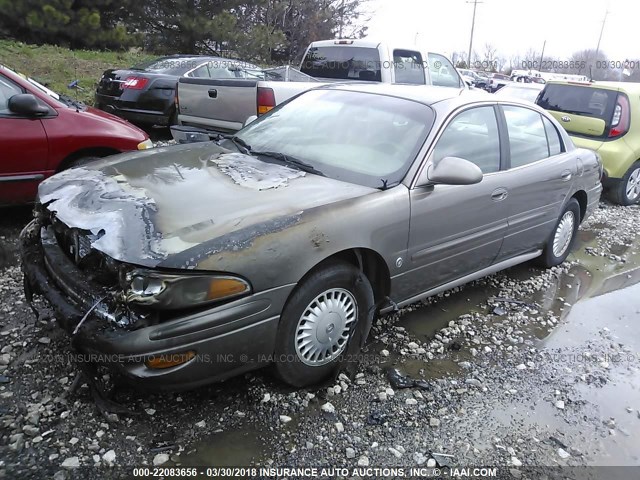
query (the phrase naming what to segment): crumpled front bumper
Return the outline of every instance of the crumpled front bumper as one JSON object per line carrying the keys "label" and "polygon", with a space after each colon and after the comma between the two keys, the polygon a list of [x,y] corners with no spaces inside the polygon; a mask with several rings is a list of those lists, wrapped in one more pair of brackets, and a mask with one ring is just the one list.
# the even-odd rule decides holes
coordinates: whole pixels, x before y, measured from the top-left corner
{"label": "crumpled front bumper", "polygon": [[[231,377],[269,363],[273,353],[280,312],[294,285],[283,286],[202,311],[187,314],[149,326],[123,328],[110,321],[109,300],[98,302],[106,292],[84,280],[86,276],[64,253],[57,244],[43,234],[43,227],[39,220],[34,220],[21,232],[21,253],[26,295],[29,300],[33,294],[41,294],[54,310],[59,324],[71,335],[78,361],[108,367],[138,387],[156,390],[173,390],[186,389]],[[187,352],[194,351],[196,356],[184,364],[162,369],[150,369],[144,362],[149,359]],[[80,321],[84,321],[76,333],[72,334]]]}

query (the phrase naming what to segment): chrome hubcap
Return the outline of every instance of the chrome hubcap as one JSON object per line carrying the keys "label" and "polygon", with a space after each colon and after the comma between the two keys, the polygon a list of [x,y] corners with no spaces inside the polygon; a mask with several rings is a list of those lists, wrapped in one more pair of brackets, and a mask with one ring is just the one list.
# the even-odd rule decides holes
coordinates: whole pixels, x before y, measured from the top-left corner
{"label": "chrome hubcap", "polygon": [[304,364],[311,366],[319,366],[329,363],[341,354],[345,349],[351,329],[357,318],[357,305],[354,297],[348,290],[337,288],[328,290],[322,293],[309,303],[301,317],[296,328],[295,347],[297,355]]}
{"label": "chrome hubcap", "polygon": [[631,174],[628,180],[626,187],[626,194],[628,199],[633,202],[640,197],[640,168],[636,168]]}
{"label": "chrome hubcap", "polygon": [[573,211],[567,211],[562,217],[555,232],[553,244],[553,255],[560,258],[566,251],[571,241],[573,234],[575,222],[575,217]]}

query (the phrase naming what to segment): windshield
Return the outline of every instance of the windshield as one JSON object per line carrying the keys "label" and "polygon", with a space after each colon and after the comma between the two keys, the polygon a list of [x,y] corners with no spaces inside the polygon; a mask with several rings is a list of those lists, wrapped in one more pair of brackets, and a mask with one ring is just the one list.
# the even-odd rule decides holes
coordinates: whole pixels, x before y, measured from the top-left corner
{"label": "windshield", "polygon": [[375,188],[387,188],[400,183],[416,156],[433,124],[434,114],[430,107],[413,101],[378,94],[335,90],[312,90],[278,107],[240,131],[237,136],[251,147],[251,152],[278,152],[304,163],[326,176],[335,179]]}
{"label": "windshield", "polygon": [[300,70],[305,74],[316,77],[335,79],[371,81],[381,82],[381,62],[377,48],[357,47],[338,45],[340,46],[310,47],[302,62]]}
{"label": "windshield", "polygon": [[53,98],[60,101],[61,100],[60,95],[51,90],[33,79],[27,77],[26,80],[31,84],[40,90],[44,93]]}

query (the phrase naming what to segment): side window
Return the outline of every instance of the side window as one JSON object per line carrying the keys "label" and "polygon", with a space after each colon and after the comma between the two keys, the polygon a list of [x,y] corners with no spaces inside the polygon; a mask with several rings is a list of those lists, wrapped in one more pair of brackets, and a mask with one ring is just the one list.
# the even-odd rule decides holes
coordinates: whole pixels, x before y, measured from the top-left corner
{"label": "side window", "polygon": [[8,102],[11,97],[17,94],[23,93],[22,89],[18,86],[11,82],[7,79],[0,75],[0,115],[6,115],[11,113],[8,108]]}
{"label": "side window", "polygon": [[425,85],[425,74],[424,70],[425,66],[423,63],[422,57],[419,52],[407,50],[394,50],[393,54],[394,62],[395,82],[405,84],[416,84]]}
{"label": "side window", "polygon": [[201,66],[192,71],[189,76],[191,77],[200,78],[208,78],[210,77],[208,65],[206,64],[205,64]]}
{"label": "side window", "polygon": [[221,66],[212,66],[210,70],[210,77],[213,79],[223,79],[238,78],[240,75],[235,72],[231,70],[225,64],[224,66],[220,65]]}
{"label": "side window", "polygon": [[474,162],[485,174],[500,171],[500,146],[497,121],[493,107],[486,106],[473,108],[460,113],[448,124],[434,149],[432,159],[435,164],[443,158],[449,156],[459,157]]}
{"label": "side window", "polygon": [[549,152],[550,156],[559,155],[562,151],[562,144],[559,133],[552,123],[548,119],[543,117],[543,121],[546,133],[549,146]]}
{"label": "side window", "polygon": [[431,83],[436,86],[441,86],[461,88],[464,85],[455,68],[447,58],[441,55],[433,53],[428,53],[428,61],[431,77]]}
{"label": "side window", "polygon": [[536,111],[521,107],[511,106],[503,106],[503,110],[505,115],[508,131],[510,150],[511,167],[513,168],[526,165],[548,157],[549,157],[549,146],[547,142],[547,137],[541,115]]}

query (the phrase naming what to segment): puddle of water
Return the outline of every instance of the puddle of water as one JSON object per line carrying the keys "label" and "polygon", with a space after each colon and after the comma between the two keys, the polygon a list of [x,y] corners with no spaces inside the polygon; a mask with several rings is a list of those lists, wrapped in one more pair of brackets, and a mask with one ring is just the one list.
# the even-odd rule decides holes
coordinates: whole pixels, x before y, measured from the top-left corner
{"label": "puddle of water", "polygon": [[[447,296],[435,297],[431,303],[407,313],[400,318],[397,325],[405,328],[413,336],[424,342],[431,340],[438,331],[447,326],[450,321],[456,320],[462,315],[475,312],[485,312],[487,300],[499,293],[500,287],[481,281],[465,285],[459,292],[452,293]],[[521,281],[529,279],[539,271],[527,263],[513,267],[503,272],[509,279]]]}
{"label": "puddle of water", "polygon": [[412,358],[408,359],[401,358],[396,362],[390,362],[384,366],[396,368],[405,376],[415,379],[435,379],[459,375],[462,371],[456,360],[451,358],[435,359],[425,362],[421,360]]}
{"label": "puddle of water", "polygon": [[597,236],[597,232],[590,230],[579,230],[575,241],[574,248],[579,249],[591,243],[596,240]]}
{"label": "puddle of water", "polygon": [[[603,424],[613,418],[616,424],[614,435],[605,435],[594,439],[598,447],[598,453],[589,457],[589,462],[594,465],[640,465],[640,447],[637,441],[640,436],[640,419],[638,418],[640,406],[640,282],[632,286],[584,300],[575,306],[566,321],[559,327],[542,344],[549,351],[569,348],[575,355],[562,358],[568,368],[575,368],[574,362],[591,361],[582,355],[590,350],[590,342],[600,337],[600,333],[606,326],[610,331],[610,343],[618,343],[628,347],[628,352],[606,358],[611,366],[610,379],[604,386],[596,387],[581,383],[576,386],[578,393],[588,402],[584,409],[587,415],[600,419]],[[627,412],[626,407],[632,408],[633,412]]]}
{"label": "puddle of water", "polygon": [[240,429],[222,432],[213,435],[203,442],[199,442],[196,451],[183,456],[180,461],[183,466],[200,466],[204,465],[227,466],[246,466],[259,463],[264,457],[266,450],[266,443],[259,438],[260,431],[249,427]]}

